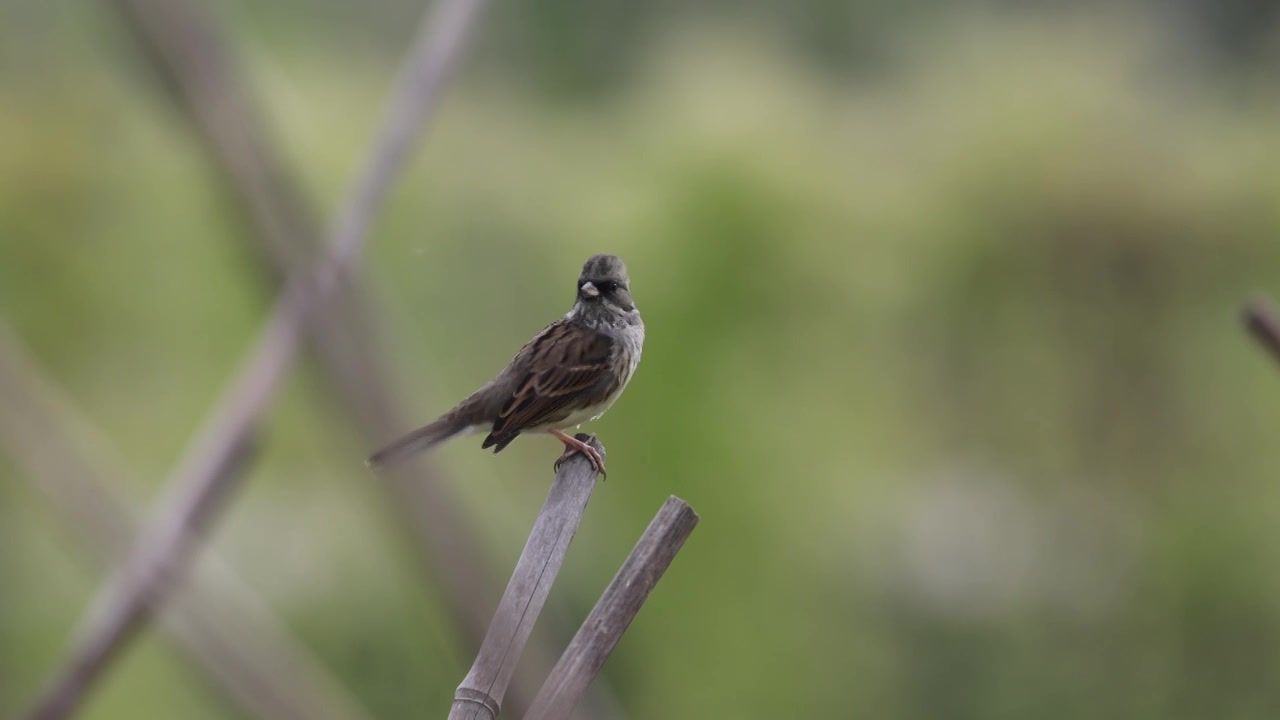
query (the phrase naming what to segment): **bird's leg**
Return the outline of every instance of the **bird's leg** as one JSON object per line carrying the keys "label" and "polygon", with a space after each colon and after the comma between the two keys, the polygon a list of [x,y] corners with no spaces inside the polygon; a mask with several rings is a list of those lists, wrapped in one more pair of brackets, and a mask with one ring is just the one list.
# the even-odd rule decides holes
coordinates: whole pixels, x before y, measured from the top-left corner
{"label": "bird's leg", "polygon": [[603,458],[595,448],[559,430],[553,429],[547,431],[565,445],[565,452],[555,461],[554,468],[557,472],[563,462],[579,453],[585,455],[597,473],[607,478],[607,474]]}

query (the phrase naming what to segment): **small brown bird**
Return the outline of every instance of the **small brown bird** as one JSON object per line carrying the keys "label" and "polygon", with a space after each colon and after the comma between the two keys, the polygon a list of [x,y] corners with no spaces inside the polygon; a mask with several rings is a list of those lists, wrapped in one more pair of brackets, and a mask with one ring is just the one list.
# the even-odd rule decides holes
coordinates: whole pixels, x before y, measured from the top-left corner
{"label": "small brown bird", "polygon": [[563,431],[599,417],[616,401],[639,365],[645,332],[643,322],[630,294],[629,279],[623,261],[614,255],[591,256],[584,264],[577,285],[577,298],[570,312],[541,331],[518,352],[507,367],[494,378],[435,421],[404,436],[370,456],[367,464],[376,468],[395,463],[462,433],[489,431],[481,446],[499,452],[523,432],[547,432],[563,442],[566,450],[555,465],[580,452],[586,456],[598,473],[606,474],[602,456],[593,448]]}

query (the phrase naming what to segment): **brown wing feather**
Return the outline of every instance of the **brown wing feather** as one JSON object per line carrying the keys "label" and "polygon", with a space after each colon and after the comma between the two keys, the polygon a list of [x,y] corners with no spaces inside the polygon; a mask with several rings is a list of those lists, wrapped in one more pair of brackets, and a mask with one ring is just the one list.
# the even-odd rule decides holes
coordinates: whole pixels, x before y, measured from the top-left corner
{"label": "brown wing feather", "polygon": [[550,326],[523,350],[530,353],[529,371],[516,386],[516,390],[502,408],[489,435],[481,446],[486,448],[496,444],[498,452],[522,431],[569,417],[574,412],[603,398],[596,389],[607,383],[611,373],[610,361],[613,354],[613,340],[609,337],[563,321]]}

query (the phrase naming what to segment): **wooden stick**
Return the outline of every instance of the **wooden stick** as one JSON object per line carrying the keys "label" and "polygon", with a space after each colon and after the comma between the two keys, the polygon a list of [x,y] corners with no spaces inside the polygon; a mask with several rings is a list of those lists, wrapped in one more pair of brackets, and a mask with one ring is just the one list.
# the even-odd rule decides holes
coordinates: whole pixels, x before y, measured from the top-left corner
{"label": "wooden stick", "polygon": [[[170,638],[241,711],[257,717],[291,720],[368,720],[368,715],[338,681],[304,649],[294,644],[264,601],[252,592],[217,556],[206,557],[196,570],[191,591],[174,597],[175,603],[162,615],[160,625]],[[137,508],[126,496],[117,458],[106,446],[100,435],[38,366],[8,327],[0,320],[0,444],[49,503],[97,566],[106,568],[127,550],[138,530]]]}
{"label": "wooden stick", "polygon": [[1243,318],[1248,330],[1262,347],[1269,352],[1275,361],[1280,362],[1280,316],[1277,312],[1275,305],[1268,299],[1260,296],[1255,298],[1248,303],[1243,310]]}
{"label": "wooden stick", "polygon": [[[515,568],[472,667],[456,691],[448,720],[493,720],[497,717],[513,672],[579,525],[596,481],[597,474],[587,459],[580,455],[565,462],[559,470]],[[591,435],[578,434],[577,438],[589,443],[603,454],[604,447]]]}
{"label": "wooden stick", "polygon": [[699,517],[686,502],[673,496],[664,503],[613,580],[608,586],[540,690],[524,720],[564,720],[578,703],[648,596],[697,524]]}
{"label": "wooden stick", "polygon": [[439,91],[484,0],[440,0],[426,16],[364,170],[349,195],[332,232],[329,254],[312,273],[291,279],[241,371],[169,482],[169,498],[140,539],[121,572],[99,593],[63,669],[27,715],[34,720],[58,720],[73,712],[90,686],[146,620],[154,606],[162,602],[195,545],[197,530],[211,521],[217,498],[230,493],[239,474],[227,470],[252,437],[254,426],[267,410],[297,352],[308,313],[320,312],[343,278],[353,270],[381,201],[404,166],[416,138],[437,105]]}

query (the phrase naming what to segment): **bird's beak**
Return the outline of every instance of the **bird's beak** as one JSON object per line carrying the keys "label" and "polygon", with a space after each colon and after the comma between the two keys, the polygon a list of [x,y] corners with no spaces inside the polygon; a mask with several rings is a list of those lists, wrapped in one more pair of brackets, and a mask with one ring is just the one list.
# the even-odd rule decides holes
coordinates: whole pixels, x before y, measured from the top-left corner
{"label": "bird's beak", "polygon": [[598,297],[600,293],[598,289],[590,282],[585,282],[580,288],[580,293],[585,297],[591,298]]}

